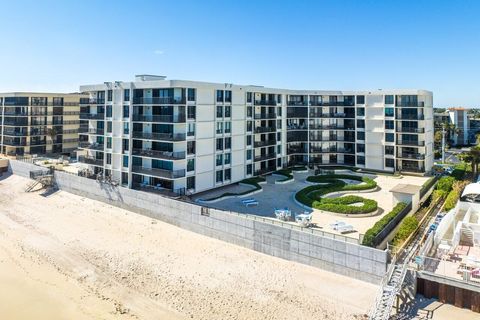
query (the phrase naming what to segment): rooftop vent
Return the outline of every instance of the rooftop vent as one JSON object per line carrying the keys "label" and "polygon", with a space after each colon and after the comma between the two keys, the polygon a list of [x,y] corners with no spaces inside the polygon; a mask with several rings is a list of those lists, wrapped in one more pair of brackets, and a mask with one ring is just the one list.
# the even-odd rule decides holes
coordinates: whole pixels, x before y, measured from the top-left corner
{"label": "rooftop vent", "polygon": [[166,78],[166,76],[152,75],[144,74],[140,74],[142,75],[135,75],[135,80],[138,81],[150,81],[165,80]]}

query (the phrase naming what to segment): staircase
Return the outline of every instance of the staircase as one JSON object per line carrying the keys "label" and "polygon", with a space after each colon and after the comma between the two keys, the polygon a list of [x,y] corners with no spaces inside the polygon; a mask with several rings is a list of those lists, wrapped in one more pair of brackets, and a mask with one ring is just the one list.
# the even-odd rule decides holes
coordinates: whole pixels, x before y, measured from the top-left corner
{"label": "staircase", "polygon": [[467,227],[465,227],[460,230],[462,231],[461,234],[460,242],[462,245],[473,246],[474,246],[474,234],[471,228]]}
{"label": "staircase", "polygon": [[53,184],[53,172],[49,171],[43,171],[40,170],[36,171],[31,171],[30,174],[30,178],[34,180],[27,185],[25,192],[29,192],[33,191],[36,186],[40,184],[43,188],[54,185]]}

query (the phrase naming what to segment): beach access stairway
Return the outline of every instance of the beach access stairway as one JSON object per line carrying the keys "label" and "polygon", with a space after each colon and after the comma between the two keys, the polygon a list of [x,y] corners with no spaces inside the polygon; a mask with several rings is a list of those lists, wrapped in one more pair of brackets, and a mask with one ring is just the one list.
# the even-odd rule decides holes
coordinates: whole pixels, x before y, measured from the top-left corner
{"label": "beach access stairway", "polygon": [[33,171],[30,171],[30,178],[34,180],[27,185],[25,192],[30,192],[35,189],[36,186],[41,185],[43,189],[44,188],[53,185],[53,172],[50,171],[52,170],[37,170]]}

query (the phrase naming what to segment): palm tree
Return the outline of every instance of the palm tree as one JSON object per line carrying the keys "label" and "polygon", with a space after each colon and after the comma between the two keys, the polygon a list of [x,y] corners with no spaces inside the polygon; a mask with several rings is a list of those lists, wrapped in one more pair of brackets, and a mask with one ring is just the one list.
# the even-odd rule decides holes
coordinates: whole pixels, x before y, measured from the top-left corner
{"label": "palm tree", "polygon": [[480,146],[476,146],[469,149],[471,150],[467,152],[463,155],[462,160],[466,162],[470,162],[472,167],[474,177],[477,175],[478,171],[478,167],[480,163]]}
{"label": "palm tree", "polygon": [[47,128],[47,134],[50,138],[52,142],[53,145],[54,140],[58,133],[56,128],[54,127],[50,128]]}

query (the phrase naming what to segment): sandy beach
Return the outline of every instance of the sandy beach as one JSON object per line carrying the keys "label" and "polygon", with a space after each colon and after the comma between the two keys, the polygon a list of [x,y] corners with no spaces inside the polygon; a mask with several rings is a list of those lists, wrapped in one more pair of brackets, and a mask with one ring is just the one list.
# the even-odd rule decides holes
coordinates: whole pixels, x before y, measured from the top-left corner
{"label": "sandy beach", "polygon": [[29,180],[18,176],[3,176],[0,181],[0,318],[6,319],[283,319],[358,319],[367,312],[378,289],[373,285],[300,264],[279,259],[183,230],[174,226],[99,202],[60,191],[46,197],[37,192],[25,193],[24,189]]}

